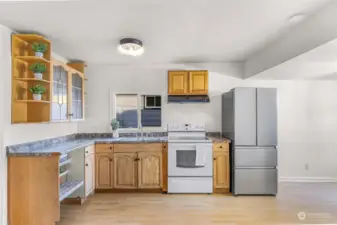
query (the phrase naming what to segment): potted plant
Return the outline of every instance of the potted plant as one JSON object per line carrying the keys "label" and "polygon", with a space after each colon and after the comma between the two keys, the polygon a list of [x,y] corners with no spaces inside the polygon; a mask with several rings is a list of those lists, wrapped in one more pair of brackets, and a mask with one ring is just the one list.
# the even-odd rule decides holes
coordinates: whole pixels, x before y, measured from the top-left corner
{"label": "potted plant", "polygon": [[33,92],[33,100],[37,100],[40,101],[41,99],[42,94],[44,93],[46,89],[42,86],[40,85],[36,85],[34,86],[29,89],[32,94]]}
{"label": "potted plant", "polygon": [[47,44],[41,42],[39,43],[33,43],[32,45],[32,49],[35,53],[35,56],[43,58],[41,57],[43,57],[43,53],[47,50]]}
{"label": "potted plant", "polygon": [[42,80],[43,76],[43,74],[47,69],[46,65],[42,63],[36,62],[38,63],[34,63],[29,66],[29,69],[34,72],[34,77],[39,80]]}
{"label": "potted plant", "polygon": [[111,126],[112,130],[113,138],[117,138],[119,137],[118,130],[120,126],[120,124],[118,120],[116,119],[112,119],[111,122]]}

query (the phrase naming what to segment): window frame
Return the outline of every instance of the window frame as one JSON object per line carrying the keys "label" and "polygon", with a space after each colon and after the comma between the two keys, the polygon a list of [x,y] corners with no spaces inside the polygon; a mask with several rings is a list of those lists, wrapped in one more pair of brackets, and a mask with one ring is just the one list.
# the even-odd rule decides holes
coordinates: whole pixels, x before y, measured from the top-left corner
{"label": "window frame", "polygon": [[[141,116],[141,98],[143,95],[148,96],[161,96],[161,103],[163,103],[163,99],[164,95],[163,93],[151,93],[151,94],[139,92],[115,92],[112,90],[110,90],[110,122],[112,119],[116,119],[116,96],[119,95],[137,95],[137,115],[138,127],[136,128],[120,128],[117,130],[121,133],[136,132],[140,132]],[[165,131],[164,122],[164,106],[165,105],[161,104],[161,126],[155,127],[144,127],[141,129],[145,132],[163,132]],[[111,132],[111,129],[109,125],[110,130]]]}

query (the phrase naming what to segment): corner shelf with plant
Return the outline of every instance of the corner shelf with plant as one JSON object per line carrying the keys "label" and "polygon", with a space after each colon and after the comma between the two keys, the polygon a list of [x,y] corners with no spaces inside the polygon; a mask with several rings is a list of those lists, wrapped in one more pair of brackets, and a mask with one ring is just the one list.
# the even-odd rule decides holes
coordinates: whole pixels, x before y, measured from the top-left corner
{"label": "corner shelf with plant", "polygon": [[34,34],[13,34],[12,37],[12,123],[33,123],[50,122],[50,116],[51,106],[50,102],[51,90],[51,75],[52,71],[51,54],[51,42],[42,36]]}

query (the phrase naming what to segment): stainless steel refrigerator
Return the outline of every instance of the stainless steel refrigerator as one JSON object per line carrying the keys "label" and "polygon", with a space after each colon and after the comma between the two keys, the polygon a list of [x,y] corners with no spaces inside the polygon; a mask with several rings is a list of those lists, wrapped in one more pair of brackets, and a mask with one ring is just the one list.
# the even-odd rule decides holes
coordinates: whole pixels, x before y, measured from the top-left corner
{"label": "stainless steel refrigerator", "polygon": [[276,195],[278,184],[277,153],[277,90],[273,88],[256,88],[245,87],[241,88],[236,88],[222,95],[222,134],[232,140],[231,159],[231,190],[234,195]]}

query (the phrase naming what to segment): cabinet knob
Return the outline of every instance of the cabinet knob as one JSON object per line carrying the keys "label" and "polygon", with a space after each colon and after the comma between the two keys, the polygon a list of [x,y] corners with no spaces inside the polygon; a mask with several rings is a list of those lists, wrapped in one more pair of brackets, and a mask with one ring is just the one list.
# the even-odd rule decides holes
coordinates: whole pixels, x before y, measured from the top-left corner
{"label": "cabinet knob", "polygon": [[112,150],[112,147],[109,147],[110,150]]}
{"label": "cabinet knob", "polygon": [[113,159],[109,158],[110,162],[112,162],[112,160]]}
{"label": "cabinet knob", "polygon": [[90,153],[87,151],[85,151],[85,153]]}
{"label": "cabinet knob", "polygon": [[88,164],[85,164],[85,166],[88,166]]}
{"label": "cabinet knob", "polygon": [[213,159],[214,160],[216,160],[215,156]]}
{"label": "cabinet knob", "polygon": [[222,148],[222,146],[219,147]]}

